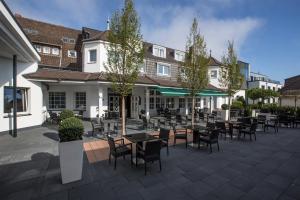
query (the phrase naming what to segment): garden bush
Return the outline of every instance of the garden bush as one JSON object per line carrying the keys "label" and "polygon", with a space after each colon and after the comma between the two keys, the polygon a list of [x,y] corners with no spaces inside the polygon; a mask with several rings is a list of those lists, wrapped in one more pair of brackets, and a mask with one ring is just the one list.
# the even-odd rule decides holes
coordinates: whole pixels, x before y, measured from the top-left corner
{"label": "garden bush", "polygon": [[64,110],[60,113],[60,120],[62,121],[68,118],[73,117],[74,117],[74,115],[73,111],[66,109]]}
{"label": "garden bush", "polygon": [[81,140],[83,135],[84,129],[82,122],[80,119],[73,117],[72,117],[62,120],[59,126],[59,131],[58,129],[59,134],[60,142],[65,142],[77,140]]}
{"label": "garden bush", "polygon": [[243,109],[244,107],[242,102],[240,101],[233,101],[231,107],[231,109]]}
{"label": "garden bush", "polygon": [[222,104],[221,106],[222,110],[228,110],[229,108],[228,104]]}

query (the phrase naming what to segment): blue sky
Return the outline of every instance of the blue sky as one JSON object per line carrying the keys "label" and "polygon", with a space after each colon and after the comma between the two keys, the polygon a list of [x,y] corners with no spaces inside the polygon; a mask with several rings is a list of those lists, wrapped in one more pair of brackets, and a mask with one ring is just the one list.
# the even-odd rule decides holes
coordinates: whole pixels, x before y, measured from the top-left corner
{"label": "blue sky", "polygon": [[[300,74],[300,0],[170,0],[166,1],[158,0],[136,0],[136,8],[140,16],[142,32],[145,40],[178,49],[184,49],[186,39],[193,17],[197,17],[200,25],[200,30],[205,37],[207,44],[208,50],[211,49],[213,56],[220,59],[225,52],[228,40],[234,40],[238,55],[240,59],[251,64],[252,71],[263,73],[270,76],[273,79],[283,81],[284,78]],[[122,8],[123,0],[50,0],[46,1],[42,0],[5,0],[13,12],[27,17],[80,29],[83,26],[95,28],[103,30],[106,28],[106,19],[117,9]]]}

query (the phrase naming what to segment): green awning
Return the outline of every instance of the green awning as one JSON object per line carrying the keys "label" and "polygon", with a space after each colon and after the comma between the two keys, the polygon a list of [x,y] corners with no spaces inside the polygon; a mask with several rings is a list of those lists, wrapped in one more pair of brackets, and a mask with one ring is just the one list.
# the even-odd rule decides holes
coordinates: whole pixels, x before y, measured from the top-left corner
{"label": "green awning", "polygon": [[[162,94],[160,95],[167,96],[189,96],[189,91],[187,89],[181,88],[175,88],[159,87],[154,88]],[[196,95],[200,96],[227,96],[227,94],[221,91],[215,90],[214,90],[207,89],[203,90]]]}

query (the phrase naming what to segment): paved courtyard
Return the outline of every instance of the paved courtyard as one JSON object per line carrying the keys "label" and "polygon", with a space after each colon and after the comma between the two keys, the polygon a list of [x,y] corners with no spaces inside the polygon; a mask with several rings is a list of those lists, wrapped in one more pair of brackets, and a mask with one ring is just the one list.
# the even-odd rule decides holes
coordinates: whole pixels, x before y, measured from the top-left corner
{"label": "paved courtyard", "polygon": [[[220,139],[220,153],[215,147],[210,155],[206,149],[194,149],[190,147],[187,150],[183,144],[170,148],[170,155],[166,157],[166,150],[162,149],[162,172],[159,172],[158,163],[153,163],[149,168],[149,173],[145,176],[142,166],[135,168],[130,166],[129,157],[125,160],[119,159],[117,165],[117,170],[113,170],[113,166],[108,164],[107,157],[107,150],[104,142],[98,139],[85,138],[85,147],[87,151],[84,156],[83,180],[65,185],[61,185],[57,142],[57,134],[55,130],[44,127],[40,127],[22,131],[16,139],[8,135],[0,135],[0,199],[48,199],[143,199],[147,200],[154,199],[231,199],[283,199],[287,200],[300,199],[300,129],[281,128],[278,134],[270,133],[258,133],[257,141],[241,140],[228,140]],[[89,149],[95,142],[101,145]],[[95,156],[94,160],[91,155]]]}

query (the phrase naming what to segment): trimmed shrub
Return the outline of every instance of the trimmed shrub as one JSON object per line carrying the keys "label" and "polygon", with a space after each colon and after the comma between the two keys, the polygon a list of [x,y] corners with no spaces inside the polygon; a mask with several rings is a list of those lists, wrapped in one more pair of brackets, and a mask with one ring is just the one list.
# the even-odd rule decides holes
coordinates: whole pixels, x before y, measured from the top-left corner
{"label": "trimmed shrub", "polygon": [[59,131],[58,129],[59,134],[60,142],[66,142],[70,141],[81,140],[83,135],[84,129],[82,122],[80,119],[73,117],[72,117],[62,120],[59,126]]}
{"label": "trimmed shrub", "polygon": [[229,108],[228,104],[222,104],[221,106],[222,110],[228,110]]}
{"label": "trimmed shrub", "polygon": [[238,101],[242,102],[243,106],[245,107],[246,106],[246,102],[243,96],[238,96],[236,99],[236,101]]}
{"label": "trimmed shrub", "polygon": [[61,121],[62,121],[68,118],[73,117],[74,117],[74,115],[73,111],[66,109],[64,110],[60,113],[60,117],[59,115]]}
{"label": "trimmed shrub", "polygon": [[244,107],[242,102],[240,101],[233,101],[231,107],[231,109],[243,109],[243,107]]}

